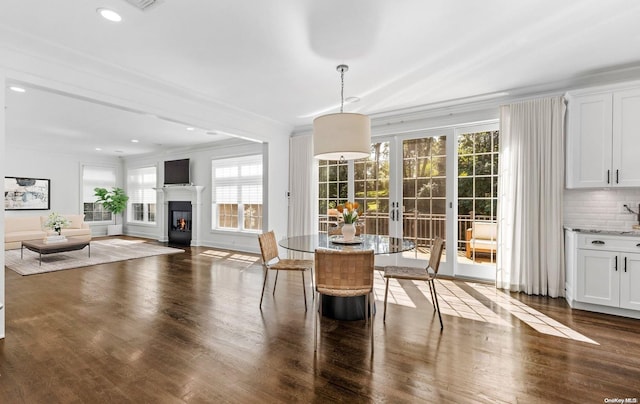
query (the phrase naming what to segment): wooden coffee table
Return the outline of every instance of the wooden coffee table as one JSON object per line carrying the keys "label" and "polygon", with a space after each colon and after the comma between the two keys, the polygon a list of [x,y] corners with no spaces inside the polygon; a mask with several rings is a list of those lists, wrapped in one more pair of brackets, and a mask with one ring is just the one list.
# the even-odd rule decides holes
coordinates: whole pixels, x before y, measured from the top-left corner
{"label": "wooden coffee table", "polygon": [[39,253],[39,261],[40,267],[42,262],[42,255],[80,250],[81,250],[88,246],[88,255],[90,259],[90,240],[77,237],[69,237],[65,242],[46,243],[41,240],[23,241],[21,248],[21,259],[23,259],[23,255],[24,247],[31,251]]}

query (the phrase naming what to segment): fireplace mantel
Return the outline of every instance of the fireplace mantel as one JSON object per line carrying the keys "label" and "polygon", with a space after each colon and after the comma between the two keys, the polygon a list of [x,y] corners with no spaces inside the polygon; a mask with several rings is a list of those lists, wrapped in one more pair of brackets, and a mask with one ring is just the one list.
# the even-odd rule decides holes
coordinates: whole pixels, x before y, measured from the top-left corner
{"label": "fireplace mantel", "polygon": [[186,201],[191,202],[192,208],[192,233],[191,246],[200,246],[202,222],[201,221],[202,199],[202,192],[205,186],[189,185],[177,185],[175,186],[165,186],[153,189],[157,191],[159,198],[159,206],[161,206],[163,211],[158,213],[158,217],[162,218],[161,222],[161,233],[159,241],[164,242],[168,242],[168,220],[169,210],[168,205],[170,201]]}
{"label": "fireplace mantel", "polygon": [[190,185],[169,185],[171,186],[164,185],[166,186],[155,188],[153,188],[154,190],[159,191],[166,193],[173,191],[182,190],[186,190],[188,191],[200,193],[205,188],[204,186]]}

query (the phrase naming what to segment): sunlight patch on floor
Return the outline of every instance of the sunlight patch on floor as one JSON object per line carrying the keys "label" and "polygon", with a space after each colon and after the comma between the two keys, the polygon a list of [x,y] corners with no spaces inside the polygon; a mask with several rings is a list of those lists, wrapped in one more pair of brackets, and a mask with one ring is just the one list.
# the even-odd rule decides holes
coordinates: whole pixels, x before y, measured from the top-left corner
{"label": "sunlight patch on floor", "polygon": [[[400,284],[397,279],[390,279],[389,284],[388,303],[396,304],[412,308],[416,308],[416,306]],[[374,271],[374,292],[377,300],[383,302],[385,293],[385,279],[382,271]]]}
{"label": "sunlight patch on floor", "polygon": [[259,259],[254,256],[250,255],[235,253],[226,258],[229,259],[227,260],[244,263],[251,265],[259,261]]}
{"label": "sunlight patch on floor", "polygon": [[[439,305],[442,314],[445,314],[478,321],[482,321],[503,326],[512,327],[508,322],[504,320],[486,306],[451,281],[445,280],[437,280],[436,285]],[[431,296],[428,285],[423,281],[413,281],[414,285],[419,289],[427,300],[432,304]]]}
{"label": "sunlight patch on floor", "polygon": [[231,253],[227,251],[211,250],[206,250],[198,254],[201,255],[216,258],[225,258],[230,257]]}
{"label": "sunlight patch on floor", "polygon": [[[471,282],[464,283],[486,298],[481,300],[473,296],[459,286],[454,281],[438,279],[436,283],[439,304],[442,314],[452,316],[499,325],[512,328],[513,326],[490,308],[487,304],[492,303],[507,311],[512,315],[541,333],[598,345],[598,343],[549,317],[490,285]],[[411,308],[417,308],[416,304],[406,292],[401,283],[396,279],[390,279],[389,285],[388,304],[395,304]],[[385,279],[382,271],[375,271],[374,284],[374,292],[378,301],[384,301],[385,287]],[[431,295],[427,283],[423,281],[411,281],[427,301],[432,305]]]}
{"label": "sunlight patch on floor", "polygon": [[540,312],[513,298],[504,292],[497,290],[494,286],[490,285],[471,283],[465,283],[507,311],[520,320],[524,322],[540,333],[566,338],[598,345],[598,343],[549,317]]}

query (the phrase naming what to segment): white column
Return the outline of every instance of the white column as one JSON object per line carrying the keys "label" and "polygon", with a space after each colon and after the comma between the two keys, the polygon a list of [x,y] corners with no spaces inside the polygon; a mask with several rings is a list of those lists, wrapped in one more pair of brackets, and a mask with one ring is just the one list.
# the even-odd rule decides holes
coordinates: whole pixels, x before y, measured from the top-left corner
{"label": "white column", "polygon": [[[4,71],[0,70],[0,178],[4,178],[5,172],[4,162],[5,160],[5,152],[6,124],[5,116],[6,100],[6,77]],[[4,254],[0,254],[0,339],[4,339],[5,335],[5,309],[4,305],[5,297],[5,277]],[[4,203],[0,208],[0,235],[2,242],[3,247],[4,245]],[[0,193],[4,195],[4,180],[0,185]]]}
{"label": "white column", "polygon": [[202,204],[202,200],[201,196],[204,186],[193,186],[193,192],[191,201],[192,205],[192,223],[196,224],[194,229],[192,224],[192,235],[191,246],[200,246],[202,222],[200,223],[201,210]]}

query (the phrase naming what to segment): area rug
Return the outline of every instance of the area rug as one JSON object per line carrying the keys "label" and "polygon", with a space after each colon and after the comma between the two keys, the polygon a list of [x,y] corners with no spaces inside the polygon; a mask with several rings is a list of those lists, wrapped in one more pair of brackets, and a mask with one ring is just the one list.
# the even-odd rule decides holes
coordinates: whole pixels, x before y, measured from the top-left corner
{"label": "area rug", "polygon": [[89,257],[87,248],[77,251],[50,254],[42,256],[42,266],[39,265],[39,254],[26,249],[22,250],[25,258],[21,259],[21,249],[5,251],[5,266],[21,275],[29,275],[114,262],[166,254],[172,254],[184,252],[184,250],[156,245],[148,243],[144,240],[128,240],[116,238],[96,240],[91,241],[91,257]]}

